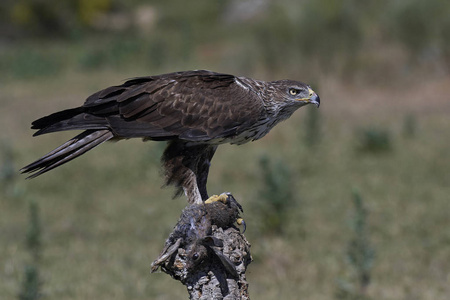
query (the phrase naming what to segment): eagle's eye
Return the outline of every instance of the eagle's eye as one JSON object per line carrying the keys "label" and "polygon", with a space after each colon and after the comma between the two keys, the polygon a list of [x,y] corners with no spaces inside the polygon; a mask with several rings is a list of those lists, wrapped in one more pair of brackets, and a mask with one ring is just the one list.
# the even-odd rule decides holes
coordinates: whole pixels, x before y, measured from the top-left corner
{"label": "eagle's eye", "polygon": [[294,88],[290,88],[289,91],[289,93],[293,96],[294,96],[298,94],[299,94],[300,90]]}

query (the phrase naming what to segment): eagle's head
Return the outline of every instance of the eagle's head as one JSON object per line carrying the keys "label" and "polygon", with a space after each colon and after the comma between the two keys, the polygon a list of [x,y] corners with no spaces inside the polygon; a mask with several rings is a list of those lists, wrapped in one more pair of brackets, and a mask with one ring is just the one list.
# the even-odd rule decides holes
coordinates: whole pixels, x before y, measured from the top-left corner
{"label": "eagle's head", "polygon": [[279,122],[288,118],[299,108],[308,104],[313,104],[319,107],[320,103],[320,97],[313,91],[309,85],[301,82],[289,80],[270,81],[270,88],[271,92],[265,100],[267,111],[273,115],[275,121],[274,125]]}
{"label": "eagle's head", "polygon": [[285,103],[285,104],[292,105],[298,108],[299,107],[309,104],[315,104],[318,108],[320,104],[320,97],[312,90],[310,86],[304,83],[298,81],[286,80],[280,80],[278,81],[273,81],[272,83],[275,88],[277,96],[276,99]]}

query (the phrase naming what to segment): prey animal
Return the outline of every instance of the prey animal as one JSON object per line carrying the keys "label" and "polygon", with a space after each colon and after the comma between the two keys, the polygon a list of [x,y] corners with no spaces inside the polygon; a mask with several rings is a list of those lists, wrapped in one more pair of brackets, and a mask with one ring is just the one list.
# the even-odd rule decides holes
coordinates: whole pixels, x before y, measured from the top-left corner
{"label": "prey animal", "polygon": [[320,98],[307,84],[291,80],[265,81],[202,70],[169,73],[161,75],[133,78],[120,85],[106,88],[88,97],[82,106],[57,112],[32,122],[32,129],[37,129],[35,136],[47,133],[70,130],[82,130],[84,131],[36,161],[22,168],[22,173],[31,173],[30,177],[35,177],[64,164],[107,141],[134,138],[168,142],[162,158],[166,184],[176,186],[176,194],[185,194],[189,203],[201,203],[209,198],[206,188],[210,163],[218,146],[225,143],[242,144],[262,138],[278,123],[288,118],[299,108],[308,104],[320,105]]}
{"label": "prey animal", "polygon": [[[196,271],[206,262],[214,262],[213,256],[222,264],[225,271],[230,275],[235,278],[239,276],[235,266],[231,259],[220,250],[224,245],[223,241],[213,235],[213,225],[217,228],[226,229],[232,227],[235,222],[244,225],[245,232],[245,224],[239,216],[239,212],[242,211],[242,207],[234,198],[231,194],[223,194],[212,200],[208,200],[203,203],[190,205],[184,209],[180,218],[167,240],[164,248],[159,257],[152,264],[151,269],[154,273],[160,266],[166,272],[183,281],[187,277],[187,273]],[[181,255],[177,262],[174,260]]]}

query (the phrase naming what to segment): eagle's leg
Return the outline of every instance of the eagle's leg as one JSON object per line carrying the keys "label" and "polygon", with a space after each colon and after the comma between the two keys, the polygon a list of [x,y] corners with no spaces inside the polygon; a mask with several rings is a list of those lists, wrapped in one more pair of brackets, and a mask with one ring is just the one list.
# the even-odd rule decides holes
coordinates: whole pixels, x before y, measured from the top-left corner
{"label": "eagle's leg", "polygon": [[165,170],[166,185],[174,185],[177,189],[175,197],[184,192],[190,204],[199,204],[208,198],[206,187],[207,178],[209,170],[210,162],[217,147],[205,144],[188,145],[188,143],[180,140],[174,140],[169,142],[162,157],[162,163]]}
{"label": "eagle's leg", "polygon": [[198,161],[196,171],[197,184],[202,200],[205,201],[209,198],[207,191],[207,181],[212,158],[214,156],[217,146],[206,145],[202,145],[204,149],[199,149],[202,153]]}

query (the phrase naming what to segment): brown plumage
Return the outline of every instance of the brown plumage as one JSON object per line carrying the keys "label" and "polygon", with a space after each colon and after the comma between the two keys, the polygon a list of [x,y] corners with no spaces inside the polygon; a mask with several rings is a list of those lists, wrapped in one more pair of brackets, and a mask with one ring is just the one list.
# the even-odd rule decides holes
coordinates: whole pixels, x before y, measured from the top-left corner
{"label": "brown plumage", "polygon": [[34,135],[67,130],[86,130],[80,134],[33,163],[20,170],[25,173],[33,173],[29,177],[35,177],[71,160],[100,144],[111,139],[124,139],[138,137],[146,140],[169,141],[162,159],[165,170],[167,183],[175,185],[178,193],[184,192],[188,198],[189,203],[199,203],[207,199],[206,182],[211,160],[218,145],[223,143],[242,144],[262,137],[279,122],[286,119],[299,107],[311,103],[319,106],[320,100],[310,87],[301,82],[286,80],[267,82],[208,71],[200,70],[171,73],[155,76],[141,77],[129,80],[122,85],[109,87],[90,96],[81,107],[60,111],[32,122],[32,129],[38,130]]}

